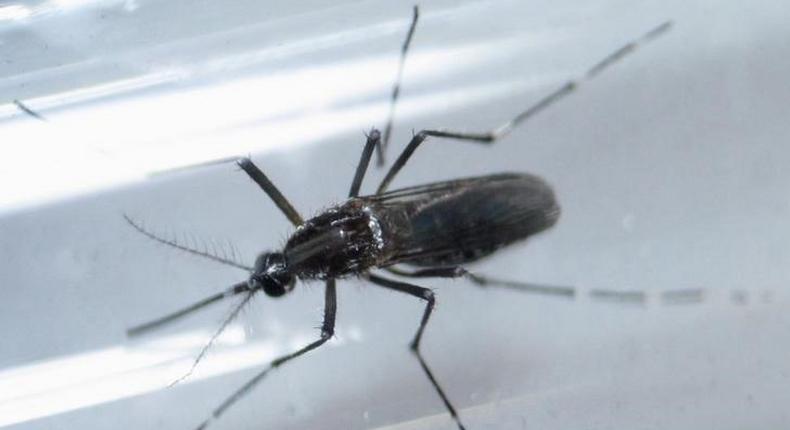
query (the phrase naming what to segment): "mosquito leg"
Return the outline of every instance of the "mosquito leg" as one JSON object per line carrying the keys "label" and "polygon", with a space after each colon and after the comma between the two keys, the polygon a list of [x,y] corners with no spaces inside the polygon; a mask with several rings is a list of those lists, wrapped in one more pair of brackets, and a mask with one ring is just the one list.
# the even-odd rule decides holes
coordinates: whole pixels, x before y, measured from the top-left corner
{"label": "mosquito leg", "polygon": [[357,197],[364,177],[369,165],[370,160],[374,147],[381,147],[381,135],[379,131],[374,128],[366,135],[367,139],[365,146],[362,152],[361,157],[356,170],[349,193],[349,197]]}
{"label": "mosquito leg", "polygon": [[213,295],[202,300],[178,311],[152,321],[130,328],[127,332],[127,336],[132,337],[138,336],[150,331],[161,327],[186,316],[205,307],[222,300],[245,292],[251,292],[251,289],[246,281],[234,285],[223,292]]}
{"label": "mosquito leg", "polygon": [[[706,290],[701,288],[687,288],[650,291],[642,290],[610,289],[594,288],[586,291],[587,297],[594,301],[615,303],[645,305],[651,297],[664,305],[671,305],[695,303],[704,301]],[[467,272],[463,275],[477,285],[486,288],[491,287],[508,289],[524,293],[559,296],[564,296],[571,299],[582,294],[577,287],[569,286],[563,286],[533,283],[518,282],[487,277],[473,273]]]}
{"label": "mosquito leg", "polygon": [[260,187],[271,199],[291,222],[295,226],[302,224],[304,220],[284,196],[260,169],[248,158],[242,158],[237,160],[237,164],[244,170],[253,181],[257,183]]}
{"label": "mosquito leg", "polygon": [[427,301],[426,308],[422,318],[420,326],[413,339],[410,345],[411,349],[418,350],[422,335],[434,307],[435,301],[434,293],[430,289],[402,282],[391,280],[370,274],[369,279],[374,283],[381,286],[405,293],[406,293]]}
{"label": "mosquito leg", "polygon": [[404,277],[421,278],[437,277],[440,278],[455,278],[464,276],[468,273],[467,270],[459,266],[453,266],[439,267],[423,269],[419,269],[411,271],[405,270],[394,266],[384,267],[384,270],[396,275]]}
{"label": "mosquito leg", "polygon": [[450,133],[434,130],[423,130],[415,134],[407,146],[393,164],[377,189],[376,194],[384,193],[394,178],[400,171],[420,144],[426,140],[429,136],[438,137],[455,137],[467,140],[470,140],[481,143],[492,143],[491,139],[484,139],[472,138],[466,135],[458,133]]}
{"label": "mosquito leg", "polygon": [[383,193],[397,174],[403,167],[420,144],[429,137],[448,138],[487,144],[492,143],[508,135],[516,127],[575,91],[582,85],[598,76],[602,72],[629,54],[633,52],[640,46],[660,36],[671,28],[671,22],[665,22],[641,36],[607,55],[590,68],[581,76],[566,83],[511,119],[494,129],[483,133],[469,133],[441,130],[423,130],[415,135],[385,176],[378,188],[378,193]]}
{"label": "mosquito leg", "polygon": [[408,50],[415,31],[419,15],[419,8],[415,5],[413,9],[413,17],[406,37],[401,48],[401,52],[396,80],[393,86],[390,103],[388,118],[384,133],[383,143],[377,147],[377,164],[380,168],[385,162],[384,154],[389,142],[392,130],[396,105],[399,96],[404,66]]}
{"label": "mosquito leg", "polygon": [[336,287],[334,278],[326,281],[324,315],[320,338],[304,347],[290,354],[282,356],[272,361],[269,366],[257,374],[229,397],[212,412],[212,415],[197,427],[198,430],[202,430],[208,427],[209,424],[217,419],[230,407],[245,395],[253,388],[272,370],[289,361],[321,346],[333,336],[336,316]]}
{"label": "mosquito leg", "polygon": [[[386,268],[389,272],[402,277],[419,278],[433,277],[446,278],[456,278],[463,277],[468,279],[480,287],[496,287],[509,289],[527,293],[556,296],[570,298],[574,298],[577,293],[576,287],[567,286],[521,282],[495,279],[470,272],[464,268],[459,266],[450,266],[448,267],[441,267],[421,269],[411,271],[407,271],[399,268],[391,267]],[[610,294],[616,294],[619,292],[609,291]]]}
{"label": "mosquito leg", "polygon": [[423,370],[436,391],[442,400],[445,406],[460,430],[465,430],[455,409],[442,389],[422,356],[419,348],[421,339],[425,328],[435,305],[435,297],[432,290],[407,283],[391,280],[371,274],[367,278],[377,285],[414,296],[424,300],[427,302],[425,310],[419,327],[410,345],[411,350],[415,353]]}
{"label": "mosquito leg", "polygon": [[578,293],[577,288],[570,286],[510,281],[511,280],[502,280],[467,272],[464,276],[480,287],[493,287],[507,289],[525,293],[562,297],[573,299]]}
{"label": "mosquito leg", "polygon": [[41,121],[47,122],[47,119],[37,112],[33,110],[26,105],[21,101],[16,99],[12,101],[17,107],[19,109],[26,114],[32,117]]}
{"label": "mosquito leg", "polygon": [[[459,266],[428,268],[409,271],[392,266],[384,269],[400,277],[419,278],[433,277],[444,278],[452,278],[465,277],[481,288],[498,288],[507,289],[524,293],[544,295],[573,299],[583,293],[577,288],[572,286],[525,282],[497,279],[471,272]],[[586,291],[588,297],[594,301],[609,302],[627,304],[645,304],[649,298],[654,296],[661,304],[668,305],[699,303],[705,300],[706,290],[701,288],[688,288],[659,290],[655,291],[594,288]]]}

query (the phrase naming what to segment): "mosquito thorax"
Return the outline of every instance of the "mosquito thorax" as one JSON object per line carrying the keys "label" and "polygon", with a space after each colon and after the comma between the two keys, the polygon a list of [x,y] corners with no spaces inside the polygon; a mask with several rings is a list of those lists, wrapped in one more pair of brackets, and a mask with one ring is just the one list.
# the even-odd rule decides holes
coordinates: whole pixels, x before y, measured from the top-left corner
{"label": "mosquito thorax", "polygon": [[256,259],[253,272],[250,277],[249,282],[250,287],[254,289],[262,289],[268,296],[275,297],[279,297],[294,289],[294,278],[287,267],[284,255],[278,252],[263,252]]}

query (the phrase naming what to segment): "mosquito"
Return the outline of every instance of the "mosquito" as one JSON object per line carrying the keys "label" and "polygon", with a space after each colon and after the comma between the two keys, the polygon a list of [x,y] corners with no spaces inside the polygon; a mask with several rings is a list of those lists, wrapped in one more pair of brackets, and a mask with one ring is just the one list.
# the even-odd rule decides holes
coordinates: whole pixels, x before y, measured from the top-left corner
{"label": "mosquito", "polygon": [[[574,287],[525,283],[498,280],[468,271],[465,266],[508,246],[550,229],[559,220],[560,208],[552,187],[540,177],[525,173],[502,173],[438,182],[390,191],[389,186],[420,145],[429,139],[447,139],[487,144],[501,140],[517,126],[570,94],[636,48],[668,31],[672,24],[667,21],[604,57],[577,79],[571,80],[497,128],[484,133],[471,133],[432,129],[418,131],[391,166],[373,194],[360,196],[360,189],[375,149],[381,161],[389,138],[405,60],[419,17],[419,9],[415,5],[410,26],[401,50],[398,73],[390,99],[389,117],[384,135],[374,128],[369,132],[346,200],[306,221],[273,183],[249,158],[236,159],[237,164],[266,194],[296,229],[282,249],[260,253],[252,267],[157,236],[126,215],[126,221],[139,232],[160,243],[249,272],[249,277],[221,292],[173,313],[130,329],[127,334],[135,336],[148,332],[221,300],[240,295],[244,297],[192,364],[197,365],[213,341],[248,302],[261,291],[271,297],[281,297],[293,290],[297,281],[321,281],[325,283],[323,321],[319,338],[298,350],[274,360],[220,404],[197,428],[205,429],[275,369],[325,344],[334,334],[336,314],[336,281],[345,278],[361,278],[377,286],[415,297],[425,302],[425,308],[410,347],[430,383],[459,429],[465,429],[459,414],[433,374],[420,351],[421,341],[437,300],[431,289],[400,279],[439,278],[466,278],[476,285],[512,288],[532,293],[571,297],[578,293]],[[630,293],[599,291],[604,296],[625,301],[634,300]]]}

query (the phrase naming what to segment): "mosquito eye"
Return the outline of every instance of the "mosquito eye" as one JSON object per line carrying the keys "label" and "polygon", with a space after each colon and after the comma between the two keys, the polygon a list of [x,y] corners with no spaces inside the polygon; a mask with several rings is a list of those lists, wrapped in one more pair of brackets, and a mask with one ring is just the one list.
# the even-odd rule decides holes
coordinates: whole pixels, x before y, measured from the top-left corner
{"label": "mosquito eye", "polygon": [[263,284],[263,289],[266,294],[271,297],[280,297],[286,293],[286,289],[281,285],[269,282]]}

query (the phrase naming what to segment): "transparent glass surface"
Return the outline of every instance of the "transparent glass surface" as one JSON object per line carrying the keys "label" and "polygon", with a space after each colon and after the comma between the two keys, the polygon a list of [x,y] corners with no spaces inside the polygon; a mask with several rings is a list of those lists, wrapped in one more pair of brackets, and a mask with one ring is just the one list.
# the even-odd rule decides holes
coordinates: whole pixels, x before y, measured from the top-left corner
{"label": "transparent glass surface", "polygon": [[[564,211],[556,228],[469,268],[505,279],[577,286],[581,294],[571,300],[476,287],[465,280],[419,280],[437,292],[438,306],[423,338],[423,353],[469,430],[601,428],[721,429],[782,428],[788,423],[788,269],[790,265],[790,160],[788,114],[790,64],[787,2],[688,1],[426,1],[406,66],[389,161],[421,127],[481,131],[496,127],[625,43],[670,18],[674,29],[490,147],[435,139],[420,148],[393,187],[505,171],[538,173],[553,185]],[[260,251],[278,249],[294,229],[264,194],[231,162],[178,171],[181,167],[248,153],[306,218],[345,198],[368,129],[384,125],[400,47],[411,17],[411,5],[397,2],[238,2],[44,0],[0,3],[0,331],[0,426],[15,429],[195,429],[224,399],[273,359],[317,339],[322,312],[323,285],[304,282],[280,300],[258,295],[231,324],[190,377],[172,387],[236,303],[231,299],[148,336],[128,340],[124,331],[245,280],[246,273],[164,247],[135,232],[122,218],[126,213],[162,236],[236,255],[249,265]],[[350,278],[338,283],[337,335],[325,346],[275,371],[212,425],[211,429],[456,429],[407,345],[419,323],[424,303]],[[602,303],[589,297],[594,288],[646,291],[647,304]],[[661,291],[704,288],[703,303],[664,305]],[[384,171],[373,166],[362,190],[371,193]],[[23,112],[19,104],[43,116],[43,121]]]}

